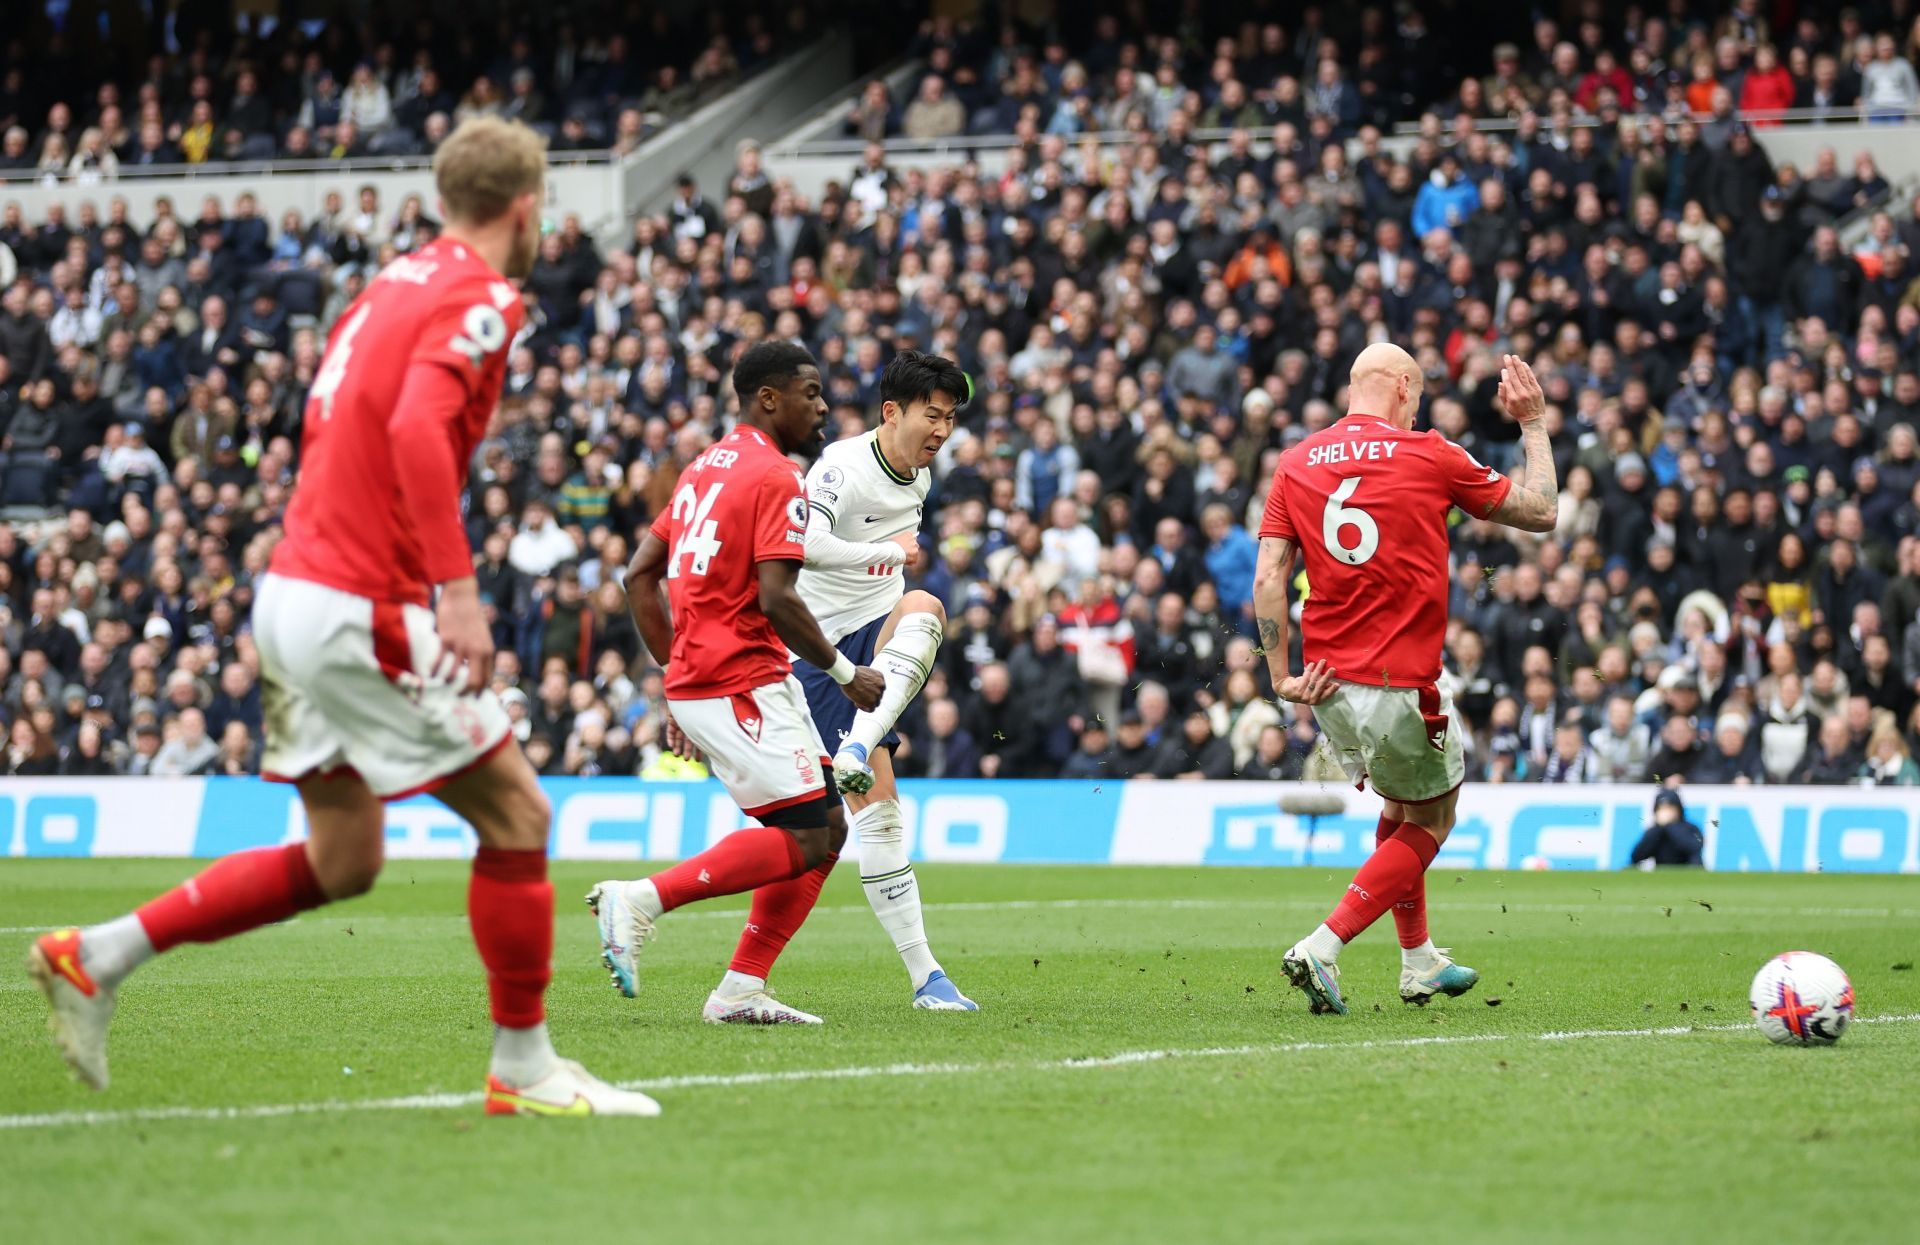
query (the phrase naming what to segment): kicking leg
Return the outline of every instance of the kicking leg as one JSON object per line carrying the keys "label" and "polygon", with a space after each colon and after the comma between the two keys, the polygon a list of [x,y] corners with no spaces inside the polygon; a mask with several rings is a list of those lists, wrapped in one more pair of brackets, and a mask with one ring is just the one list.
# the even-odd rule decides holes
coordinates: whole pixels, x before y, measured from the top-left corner
{"label": "kicking leg", "polygon": [[50,1027],[70,1066],[84,1082],[100,1090],[108,1085],[105,1039],[120,982],[145,960],[185,942],[217,942],[330,901],[359,895],[371,887],[382,865],[383,807],[357,773],[308,779],[299,785],[311,835],[306,842],[240,852],[218,860],[191,879],[124,916],[82,930],[66,929],[40,937],[29,951],[28,971],[53,1008]]}
{"label": "kicking leg", "polygon": [[576,1115],[657,1115],[660,1107],[646,1095],[615,1089],[554,1052],[545,1023],[544,994],[550,980],[553,939],[553,889],[546,870],[551,808],[527,760],[516,746],[497,749],[482,764],[441,787],[435,796],[471,823],[479,838],[467,899],[470,928],[486,971],[494,1035],[485,1108],[488,1114]]}
{"label": "kicking leg", "polygon": [[915,1008],[950,1011],[976,1011],[977,1005],[959,991],[932,954],[924,924],[917,877],[909,859],[890,752],[883,748],[872,754],[874,783],[865,796],[849,795],[850,824],[859,837],[862,886],[871,907],[895,945],[913,982]]}
{"label": "kicking leg", "polygon": [[936,597],[919,590],[906,593],[880,631],[872,666],[885,677],[886,688],[875,711],[858,711],[844,740],[840,741],[833,760],[835,780],[842,792],[859,795],[871,789],[875,777],[868,761],[929,677],[944,634],[945,611]]}
{"label": "kicking leg", "polygon": [[1387,803],[1386,816],[1401,823],[1362,866],[1328,919],[1287,953],[1282,964],[1291,982],[1308,994],[1314,1010],[1344,1013],[1348,1010],[1339,990],[1337,960],[1342,949],[1417,885],[1424,889],[1423,875],[1453,826],[1458,789],[1423,805]]}

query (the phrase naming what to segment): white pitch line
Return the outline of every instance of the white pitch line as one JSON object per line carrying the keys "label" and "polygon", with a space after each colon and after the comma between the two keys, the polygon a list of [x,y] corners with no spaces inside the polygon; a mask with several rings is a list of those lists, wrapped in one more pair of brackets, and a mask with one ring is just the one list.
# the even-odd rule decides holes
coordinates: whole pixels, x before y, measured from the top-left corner
{"label": "white pitch line", "polygon": [[[924,910],[939,912],[997,912],[1124,909],[1187,910],[1326,910],[1325,900],[1248,899],[1073,899],[924,903]],[[1605,913],[1624,916],[1643,916],[1669,908],[1676,912],[1691,912],[1696,905],[1691,899],[1665,906],[1642,900],[1618,904],[1583,902],[1559,903],[1436,900],[1428,903],[1429,910],[1447,912]],[[1908,908],[1743,906],[1730,900],[1716,905],[1715,911],[1728,917],[1787,916],[1874,919],[1920,919],[1920,909]],[[466,916],[454,913],[365,915],[327,914],[323,911],[277,923],[284,926],[331,919],[353,924],[446,921],[466,922]],[[672,923],[700,920],[743,921],[748,914],[745,908],[698,909],[673,914]],[[825,905],[814,909],[812,915],[838,916],[872,911],[867,905]],[[44,933],[56,925],[50,924],[0,927],[0,936]]]}
{"label": "white pitch line", "polygon": [[[1617,1030],[1554,1031],[1521,1035],[1499,1034],[1445,1035],[1338,1042],[1302,1042],[1126,1051],[1109,1055],[1023,1062],[906,1063],[727,1074],[696,1074],[619,1082],[622,1088],[649,1091],[1002,1072],[1037,1072],[1112,1069],[1167,1061],[1279,1055],[1338,1050],[1360,1050],[1523,1042],[1558,1042],[1594,1039],[1664,1037],[1745,1030],[1749,1024],[1717,1024]],[[429,1093],[396,1097],[217,1107],[183,1106],[0,1116],[0,1131],[182,1120],[208,1121],[261,1119],[346,1112],[451,1109],[480,1103],[480,1093]],[[1859,1018],[1857,1024],[1899,1024],[1920,1022],[1920,1013]]]}

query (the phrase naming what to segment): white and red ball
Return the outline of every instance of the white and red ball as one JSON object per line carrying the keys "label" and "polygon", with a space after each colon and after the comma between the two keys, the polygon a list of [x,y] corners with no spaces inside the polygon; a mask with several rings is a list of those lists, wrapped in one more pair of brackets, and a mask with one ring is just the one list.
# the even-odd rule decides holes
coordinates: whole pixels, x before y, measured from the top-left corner
{"label": "white and red ball", "polygon": [[1847,974],[1831,959],[1809,951],[1788,951],[1773,958],[1760,969],[1753,981],[1749,995],[1753,1018],[1763,1034],[1774,1043],[1796,1045],[1829,1045],[1839,1040],[1853,1017],[1854,992]]}

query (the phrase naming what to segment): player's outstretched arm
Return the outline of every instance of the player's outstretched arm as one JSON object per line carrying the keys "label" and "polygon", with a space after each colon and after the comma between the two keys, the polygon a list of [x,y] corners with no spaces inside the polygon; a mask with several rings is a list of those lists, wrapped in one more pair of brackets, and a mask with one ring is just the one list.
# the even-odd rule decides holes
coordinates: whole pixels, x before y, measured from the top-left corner
{"label": "player's outstretched arm", "polygon": [[804,545],[805,565],[813,569],[846,569],[876,566],[911,567],[917,562],[918,547],[910,531],[879,542],[868,543],[843,540],[832,533],[832,520],[826,512],[815,506],[810,510]]}
{"label": "player's outstretched arm", "polygon": [[1279,699],[1312,705],[1323,702],[1335,689],[1334,671],[1325,661],[1310,664],[1301,677],[1290,673],[1289,612],[1285,587],[1294,562],[1295,546],[1291,539],[1267,536],[1260,538],[1253,589],[1253,603],[1261,647],[1268,663],[1271,680]]}
{"label": "player's outstretched arm", "polygon": [[642,535],[640,544],[628,566],[625,587],[629,610],[651,655],[663,669],[669,660],[673,638],[672,620],[666,608],[662,587],[668,563],[668,545],[650,529]]}
{"label": "player's outstretched arm", "polygon": [[818,622],[796,590],[800,563],[787,559],[768,559],[757,562],[759,604],[781,641],[797,655],[831,675],[858,708],[870,711],[877,706],[886,684],[880,673],[868,667],[854,665],[827,639]]}
{"label": "player's outstretched arm", "polygon": [[1498,396],[1508,415],[1520,425],[1525,465],[1524,480],[1515,480],[1507,495],[1489,517],[1495,522],[1532,532],[1550,532],[1558,521],[1557,475],[1544,419],[1546,405],[1543,388],[1528,363],[1513,354],[1503,356]]}

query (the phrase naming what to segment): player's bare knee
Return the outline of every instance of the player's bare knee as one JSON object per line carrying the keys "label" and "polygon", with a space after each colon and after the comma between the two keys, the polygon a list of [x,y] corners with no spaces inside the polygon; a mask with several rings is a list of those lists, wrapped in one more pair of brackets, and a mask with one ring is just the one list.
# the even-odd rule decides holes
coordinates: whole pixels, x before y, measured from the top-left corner
{"label": "player's bare knee", "polygon": [[828,812],[828,838],[830,851],[836,855],[843,850],[848,836],[847,816],[843,806],[836,804]]}
{"label": "player's bare knee", "polygon": [[384,865],[384,836],[377,829],[373,835],[334,840],[323,844],[316,841],[309,845],[310,863],[322,891],[330,901],[341,901],[365,894],[373,888]]}
{"label": "player's bare knee", "polygon": [[826,822],[811,825],[787,828],[787,832],[793,835],[800,848],[805,866],[809,869],[815,868],[824,863],[833,850],[830,827]]}
{"label": "player's bare knee", "polygon": [[898,611],[901,617],[911,613],[925,613],[932,614],[944,628],[947,621],[946,611],[939,598],[923,590],[908,591],[903,597]]}
{"label": "player's bare knee", "polygon": [[515,798],[508,802],[504,810],[507,815],[503,820],[502,832],[505,841],[495,845],[513,850],[531,851],[545,848],[549,840],[553,806],[544,791],[537,786],[529,784],[525,789],[516,791]]}

